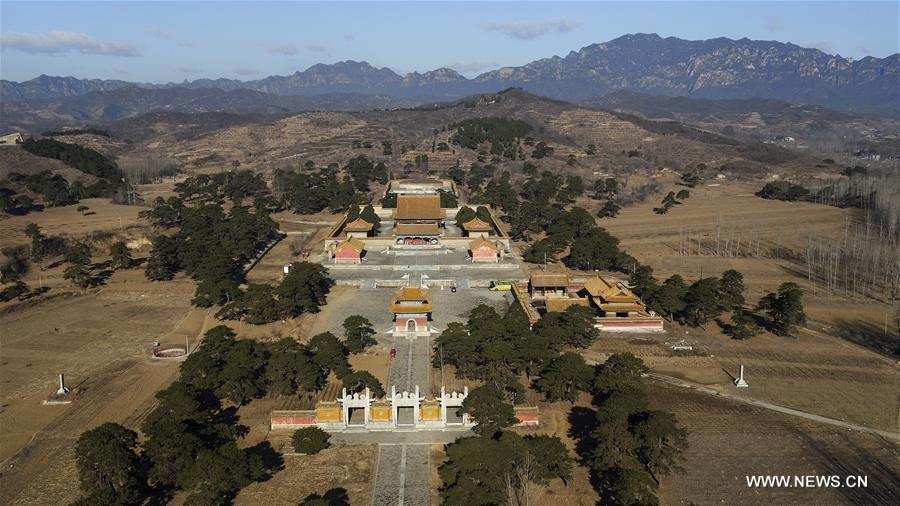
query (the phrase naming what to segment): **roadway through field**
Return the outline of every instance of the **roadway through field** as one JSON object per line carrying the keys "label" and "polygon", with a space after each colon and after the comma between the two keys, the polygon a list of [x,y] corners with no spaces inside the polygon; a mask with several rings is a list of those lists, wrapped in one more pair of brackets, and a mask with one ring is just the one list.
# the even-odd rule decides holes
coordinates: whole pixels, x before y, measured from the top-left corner
{"label": "roadway through field", "polygon": [[[378,461],[372,503],[376,506],[427,506],[429,501],[429,444],[423,444],[415,439],[414,432],[410,432],[407,439],[403,433],[395,433],[399,442],[379,445]],[[397,338],[393,345],[397,352],[391,363],[388,389],[394,385],[398,392],[407,391],[412,392],[418,385],[421,396],[427,396],[429,392],[429,373],[431,349],[431,337],[419,337],[412,339]]]}

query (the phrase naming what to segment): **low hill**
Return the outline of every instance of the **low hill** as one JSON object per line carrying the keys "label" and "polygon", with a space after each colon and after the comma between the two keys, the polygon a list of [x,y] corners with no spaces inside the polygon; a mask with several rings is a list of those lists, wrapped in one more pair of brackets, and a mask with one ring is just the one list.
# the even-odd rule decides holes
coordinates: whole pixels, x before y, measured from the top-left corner
{"label": "low hill", "polygon": [[246,113],[269,114],[319,110],[363,110],[410,106],[413,102],[396,99],[388,96],[347,93],[337,93],[313,96],[282,96],[245,89],[227,91],[215,88],[180,88],[150,89],[134,85],[107,91],[95,91],[86,94],[39,101],[6,101],[2,103],[0,127],[6,130],[31,131],[119,120],[151,112],[162,111],[188,113],[222,112],[238,114]]}
{"label": "low hill", "polygon": [[887,117],[867,116],[839,111],[812,104],[794,104],[779,100],[767,99],[722,100],[650,95],[628,91],[619,91],[584,101],[583,106],[639,115],[648,119],[682,122],[744,140],[770,141],[791,137],[799,144],[813,151],[826,151],[834,148],[836,143],[847,143],[847,148],[858,149],[877,143],[879,139],[900,134],[900,119]]}
{"label": "low hill", "polygon": [[[535,96],[517,88],[497,93],[473,96],[458,101],[409,109],[363,112],[310,112],[291,115],[229,115],[157,113],[136,117],[106,125],[107,130],[130,141],[129,150],[155,153],[159,156],[178,160],[187,167],[218,169],[231,160],[238,160],[242,166],[268,169],[296,167],[310,159],[319,164],[331,162],[343,163],[351,157],[361,154],[385,161],[395,173],[402,173],[408,165],[424,171],[441,171],[459,162],[463,167],[476,161],[480,151],[488,152],[489,144],[475,151],[451,143],[454,131],[450,126],[464,119],[484,117],[502,117],[522,120],[532,126],[534,140],[545,142],[555,149],[553,155],[539,160],[530,158],[533,147],[522,146],[526,159],[548,169],[588,176],[611,168],[658,169],[665,166],[676,170],[702,163],[714,167],[726,165],[739,171],[758,173],[774,170],[794,170],[813,169],[818,160],[777,146],[743,142],[698,128],[671,122],[658,122],[627,114],[593,109]],[[523,161],[503,158],[500,165],[520,172]],[[382,141],[392,142],[393,154],[383,155]],[[441,141],[450,145],[445,151],[434,149]],[[596,154],[585,153],[589,145],[595,145]],[[569,163],[569,155],[574,155],[574,163]],[[423,156],[429,161],[422,167]]]}

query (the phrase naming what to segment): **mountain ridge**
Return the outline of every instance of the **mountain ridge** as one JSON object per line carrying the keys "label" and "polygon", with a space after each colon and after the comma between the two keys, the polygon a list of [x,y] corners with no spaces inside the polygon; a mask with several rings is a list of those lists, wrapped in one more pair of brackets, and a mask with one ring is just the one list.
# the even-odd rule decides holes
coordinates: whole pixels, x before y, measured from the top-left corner
{"label": "mountain ridge", "polygon": [[869,57],[856,60],[785,42],[719,38],[695,41],[652,34],[627,34],[607,42],[591,44],[565,55],[539,59],[518,67],[502,67],[468,79],[452,69],[444,68],[401,75],[386,67],[376,67],[365,61],[346,60],[332,64],[319,63],[285,76],[275,75],[249,81],[220,78],[160,84],[44,76],[22,82],[0,81],[0,94],[5,102],[77,96],[92,91],[112,91],[131,85],[152,89],[175,88],[214,88],[229,91],[244,89],[285,96],[310,96],[331,93],[353,93],[390,96],[423,102],[449,100],[509,87],[521,87],[530,92],[556,99],[578,102],[623,89],[647,94],[718,99],[772,98],[795,103],[813,103],[836,109],[866,114],[900,116],[900,53],[881,58]]}

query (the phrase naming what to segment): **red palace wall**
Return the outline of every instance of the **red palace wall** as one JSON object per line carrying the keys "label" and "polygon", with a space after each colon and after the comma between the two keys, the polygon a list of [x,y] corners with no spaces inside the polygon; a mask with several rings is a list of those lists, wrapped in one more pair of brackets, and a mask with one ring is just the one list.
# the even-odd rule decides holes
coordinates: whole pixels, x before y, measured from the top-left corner
{"label": "red palace wall", "polygon": [[497,252],[489,248],[481,248],[472,251],[473,259],[474,262],[497,262]]}
{"label": "red palace wall", "polygon": [[417,328],[411,329],[413,330],[424,331],[428,329],[428,321],[426,317],[406,317],[401,315],[397,315],[395,325],[395,331],[408,331],[407,324],[408,320],[414,320],[417,324]]}
{"label": "red palace wall", "polygon": [[351,248],[346,248],[348,249],[338,250],[335,254],[335,258],[337,261],[348,262],[360,262],[360,255],[356,251]]}
{"label": "red palace wall", "polygon": [[272,429],[286,429],[299,428],[317,424],[314,412],[310,414],[272,414],[270,420]]}

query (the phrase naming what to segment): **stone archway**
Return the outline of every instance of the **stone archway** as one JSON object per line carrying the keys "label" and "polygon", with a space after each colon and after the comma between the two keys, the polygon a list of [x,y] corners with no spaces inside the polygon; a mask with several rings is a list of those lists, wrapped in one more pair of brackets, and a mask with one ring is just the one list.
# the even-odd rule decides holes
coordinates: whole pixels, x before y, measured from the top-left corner
{"label": "stone archway", "polygon": [[412,319],[408,319],[406,323],[406,330],[409,331],[414,331],[412,332],[418,331],[418,326],[416,320]]}

